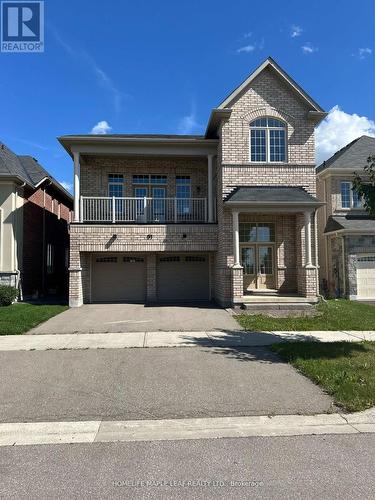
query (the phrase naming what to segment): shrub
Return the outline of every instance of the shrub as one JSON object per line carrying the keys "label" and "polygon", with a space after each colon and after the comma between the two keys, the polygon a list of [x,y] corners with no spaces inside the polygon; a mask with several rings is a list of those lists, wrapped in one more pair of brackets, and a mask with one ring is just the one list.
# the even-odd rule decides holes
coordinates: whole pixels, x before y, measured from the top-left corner
{"label": "shrub", "polygon": [[0,285],[0,306],[8,306],[12,304],[18,296],[18,292],[17,288],[5,285]]}

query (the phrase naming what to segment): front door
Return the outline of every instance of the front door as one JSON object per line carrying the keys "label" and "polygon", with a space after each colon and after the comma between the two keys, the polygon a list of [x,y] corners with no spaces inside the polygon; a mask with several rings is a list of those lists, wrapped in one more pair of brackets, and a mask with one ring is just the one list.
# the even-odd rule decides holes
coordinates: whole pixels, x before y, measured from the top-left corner
{"label": "front door", "polygon": [[256,244],[251,245],[242,246],[241,253],[243,272],[244,292],[256,289],[275,289],[274,262],[274,245]]}

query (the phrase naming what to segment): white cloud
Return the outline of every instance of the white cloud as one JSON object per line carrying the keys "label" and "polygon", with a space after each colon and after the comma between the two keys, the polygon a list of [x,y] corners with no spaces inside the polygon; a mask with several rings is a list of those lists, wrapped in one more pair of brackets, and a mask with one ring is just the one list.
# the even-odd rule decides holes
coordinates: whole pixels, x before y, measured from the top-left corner
{"label": "white cloud", "polygon": [[190,134],[192,133],[201,127],[197,120],[196,113],[196,106],[194,100],[192,100],[191,106],[191,110],[189,114],[182,117],[179,122],[177,127],[180,134]]}
{"label": "white cloud", "polygon": [[72,192],[73,185],[72,184],[72,183],[65,181],[59,181],[62,187],[66,189],[67,191]]}
{"label": "white cloud", "polygon": [[300,48],[304,54],[310,54],[314,53],[318,51],[318,48],[313,46],[310,42],[308,42]]}
{"label": "white cloud", "polygon": [[316,163],[318,165],[331,156],[337,151],[355,139],[363,135],[375,136],[375,121],[372,120],[365,116],[360,116],[356,114],[349,114],[340,109],[341,108],[337,105],[330,110],[328,115],[322,123],[317,127],[316,134]]}
{"label": "white cloud", "polygon": [[243,36],[243,38],[250,38],[252,36],[252,32],[247,32],[249,33],[245,33]]}
{"label": "white cloud", "polygon": [[91,134],[100,135],[104,135],[108,133],[112,130],[112,128],[108,123],[107,121],[103,120],[104,121],[99,121],[91,130]]}
{"label": "white cloud", "polygon": [[195,112],[192,112],[192,113],[181,118],[180,123],[179,121],[178,127],[179,133],[184,134],[190,134],[199,127],[200,127],[199,123],[197,122]]}
{"label": "white cloud", "polygon": [[368,56],[372,55],[372,49],[368,47],[364,48],[359,48],[358,51],[357,55],[359,58],[360,59],[364,59]]}
{"label": "white cloud", "polygon": [[241,53],[243,52],[247,53],[252,52],[256,49],[255,45],[247,45],[242,47],[241,47],[237,49],[237,53]]}
{"label": "white cloud", "polygon": [[238,48],[236,52],[239,53],[250,53],[256,50],[262,50],[264,47],[264,39],[262,39],[258,42],[254,42],[251,44],[246,45],[239,48]]}
{"label": "white cloud", "polygon": [[296,25],[292,25],[291,28],[290,33],[292,38],[294,38],[300,36],[302,34],[303,30],[300,26]]}

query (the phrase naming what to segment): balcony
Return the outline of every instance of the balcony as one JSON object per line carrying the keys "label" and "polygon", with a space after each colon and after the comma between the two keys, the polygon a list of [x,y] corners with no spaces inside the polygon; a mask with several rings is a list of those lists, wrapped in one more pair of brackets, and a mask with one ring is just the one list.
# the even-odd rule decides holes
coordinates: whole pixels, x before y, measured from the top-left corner
{"label": "balcony", "polygon": [[150,198],[146,197],[142,198],[110,197],[86,197],[80,196],[80,223],[119,223],[128,224],[132,223],[141,224],[152,223],[156,224],[203,223],[208,223],[208,210],[206,198]]}

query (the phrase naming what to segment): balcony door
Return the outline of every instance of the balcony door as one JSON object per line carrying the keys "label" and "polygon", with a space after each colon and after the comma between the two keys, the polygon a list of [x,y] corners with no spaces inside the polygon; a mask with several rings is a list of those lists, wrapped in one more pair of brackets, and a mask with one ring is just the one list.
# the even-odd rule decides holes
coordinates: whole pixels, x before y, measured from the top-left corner
{"label": "balcony door", "polygon": [[151,216],[152,220],[161,222],[165,221],[166,215],[166,189],[163,187],[152,187]]}
{"label": "balcony door", "polygon": [[[166,187],[159,187],[143,186],[134,188],[134,195],[136,199],[136,209],[137,219],[146,219],[150,221],[165,221],[166,215]],[[144,198],[148,198],[145,203]]]}

